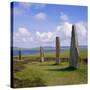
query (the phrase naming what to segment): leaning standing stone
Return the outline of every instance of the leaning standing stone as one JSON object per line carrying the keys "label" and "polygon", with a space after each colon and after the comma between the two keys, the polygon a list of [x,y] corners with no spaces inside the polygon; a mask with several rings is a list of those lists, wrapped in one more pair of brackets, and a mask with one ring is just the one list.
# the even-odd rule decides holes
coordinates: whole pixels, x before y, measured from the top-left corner
{"label": "leaning standing stone", "polygon": [[72,27],[72,33],[71,40],[70,53],[70,60],[69,64],[70,62],[70,67],[72,67],[77,68],[78,66],[79,59],[79,55],[78,42],[76,31],[74,24]]}

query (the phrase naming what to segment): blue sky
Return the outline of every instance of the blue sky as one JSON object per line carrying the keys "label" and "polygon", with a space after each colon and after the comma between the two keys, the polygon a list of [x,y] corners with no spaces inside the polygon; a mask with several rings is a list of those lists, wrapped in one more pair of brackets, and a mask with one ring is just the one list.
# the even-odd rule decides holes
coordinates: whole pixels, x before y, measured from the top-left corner
{"label": "blue sky", "polygon": [[[13,18],[14,30],[13,28],[14,36],[14,46],[19,47],[29,48],[43,46],[55,46],[55,37],[58,35],[60,37],[61,45],[64,46],[64,45],[68,46],[70,45],[71,29],[72,24],[76,24],[77,28],[79,43],[81,45],[87,45],[87,11],[87,7],[85,6],[81,6],[63,5],[47,4],[33,3],[15,2],[13,4],[13,12],[14,20]],[[32,44],[32,45],[29,44],[33,43]],[[84,41],[83,39],[84,37]]]}

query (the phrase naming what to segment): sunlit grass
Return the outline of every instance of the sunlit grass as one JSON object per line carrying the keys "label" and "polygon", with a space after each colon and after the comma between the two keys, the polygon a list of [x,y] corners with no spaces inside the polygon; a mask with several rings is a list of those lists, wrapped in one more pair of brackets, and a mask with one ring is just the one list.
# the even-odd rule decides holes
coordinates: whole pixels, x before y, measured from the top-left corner
{"label": "sunlit grass", "polygon": [[[51,60],[45,61],[44,63],[40,63],[40,55],[38,54],[26,56],[22,56],[22,60],[18,60],[17,61],[18,57],[14,57],[14,87],[28,87],[43,86],[47,86],[64,85],[81,84],[86,84],[87,82],[87,63],[83,62],[78,62],[80,63],[78,68],[75,70],[68,68],[69,64],[67,61],[63,62],[59,65],[55,65],[55,59],[52,60],[52,58],[55,58],[55,53],[45,53],[45,55],[44,56],[49,58],[52,57]],[[69,51],[65,52],[60,53],[60,58],[69,58]],[[85,50],[81,51],[80,52],[80,58],[87,58],[87,51]]]}
{"label": "sunlit grass", "polygon": [[[82,63],[81,63],[79,68],[77,70],[67,69],[68,65],[68,64],[69,63],[65,62],[59,65],[54,65],[54,62],[45,62],[47,63],[39,64],[41,63],[35,64],[30,64],[30,63],[25,65],[25,68],[21,71],[14,74],[15,76],[15,78],[17,78],[21,80],[27,80],[34,81],[38,79],[39,79],[44,82],[40,85],[43,86],[42,84],[46,85],[44,86],[55,85],[64,85],[79,84],[83,84],[87,83],[87,65]],[[31,83],[26,83],[29,84],[27,85],[31,87],[34,85],[30,86],[30,84]],[[41,83],[40,81],[39,83]]]}

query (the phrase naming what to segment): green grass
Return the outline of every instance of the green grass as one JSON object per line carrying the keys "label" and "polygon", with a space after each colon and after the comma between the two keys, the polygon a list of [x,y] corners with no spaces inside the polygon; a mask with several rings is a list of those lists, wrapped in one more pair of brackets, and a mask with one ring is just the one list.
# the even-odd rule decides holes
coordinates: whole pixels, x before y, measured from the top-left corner
{"label": "green grass", "polygon": [[80,51],[80,57],[83,58],[87,58],[88,57],[88,53],[87,50],[84,50]]}
{"label": "green grass", "polygon": [[[37,55],[23,56],[21,61],[16,61],[16,58],[18,57],[13,57],[15,58],[14,63],[14,87],[18,87],[16,88],[23,87],[28,87],[45,86],[50,86],[61,85],[65,85],[82,84],[86,84],[87,82],[87,63],[80,62],[80,64],[79,68],[75,70],[71,68],[68,68],[69,64],[68,62],[63,62],[59,65],[55,65],[55,60],[47,61],[43,63],[38,62],[39,61],[41,60],[38,59],[39,55],[40,54],[35,54]],[[80,51],[80,57],[83,58],[87,58],[87,52],[85,49],[84,51]],[[61,55],[61,58],[69,58],[69,52],[67,51],[68,52],[63,52],[59,55]],[[55,53],[45,53],[45,57],[51,57],[55,58]],[[31,62],[31,60],[36,60],[37,62]]]}
{"label": "green grass", "polygon": [[[59,65],[54,65],[54,62],[46,62],[44,63],[31,64],[29,63],[24,65],[25,67],[24,69],[18,72],[14,73],[14,78],[18,79],[16,80],[22,80],[19,82],[15,83],[16,85],[16,87],[25,87],[25,83],[26,84],[26,87],[41,86],[50,86],[55,85],[53,86],[58,85],[66,85],[79,84],[83,84],[87,83],[87,65],[83,63],[81,63],[79,68],[77,70],[73,70],[66,67],[68,67],[68,63],[66,62],[63,63]],[[29,81],[29,83],[26,82]],[[22,83],[23,81],[24,83]],[[39,82],[39,86],[38,84]]]}

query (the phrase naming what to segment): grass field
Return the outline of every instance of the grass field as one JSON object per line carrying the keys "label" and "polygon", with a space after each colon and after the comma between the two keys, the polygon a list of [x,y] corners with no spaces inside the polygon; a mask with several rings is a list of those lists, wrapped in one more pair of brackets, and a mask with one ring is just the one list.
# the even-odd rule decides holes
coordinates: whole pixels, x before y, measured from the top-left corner
{"label": "grass field", "polygon": [[[87,63],[80,62],[80,66],[76,69],[68,68],[69,64],[68,62],[63,62],[59,65],[55,65],[55,60],[45,61],[44,63],[40,63],[37,58],[39,57],[39,54],[35,54],[37,55],[32,55],[25,57],[27,56],[23,56],[21,61],[19,60],[15,60],[19,57],[14,57],[14,72],[13,70],[14,76],[14,87],[18,88],[25,87],[47,86],[63,85],[67,85],[82,84],[86,84],[87,82]],[[87,51],[85,50],[80,52],[80,56],[83,60],[83,58],[87,58]],[[60,54],[61,58],[69,58],[69,52],[67,51],[68,52],[64,52]],[[45,57],[51,57],[55,58],[55,53],[47,53],[46,52]],[[33,60],[35,60],[35,62],[30,62],[31,58]]]}

